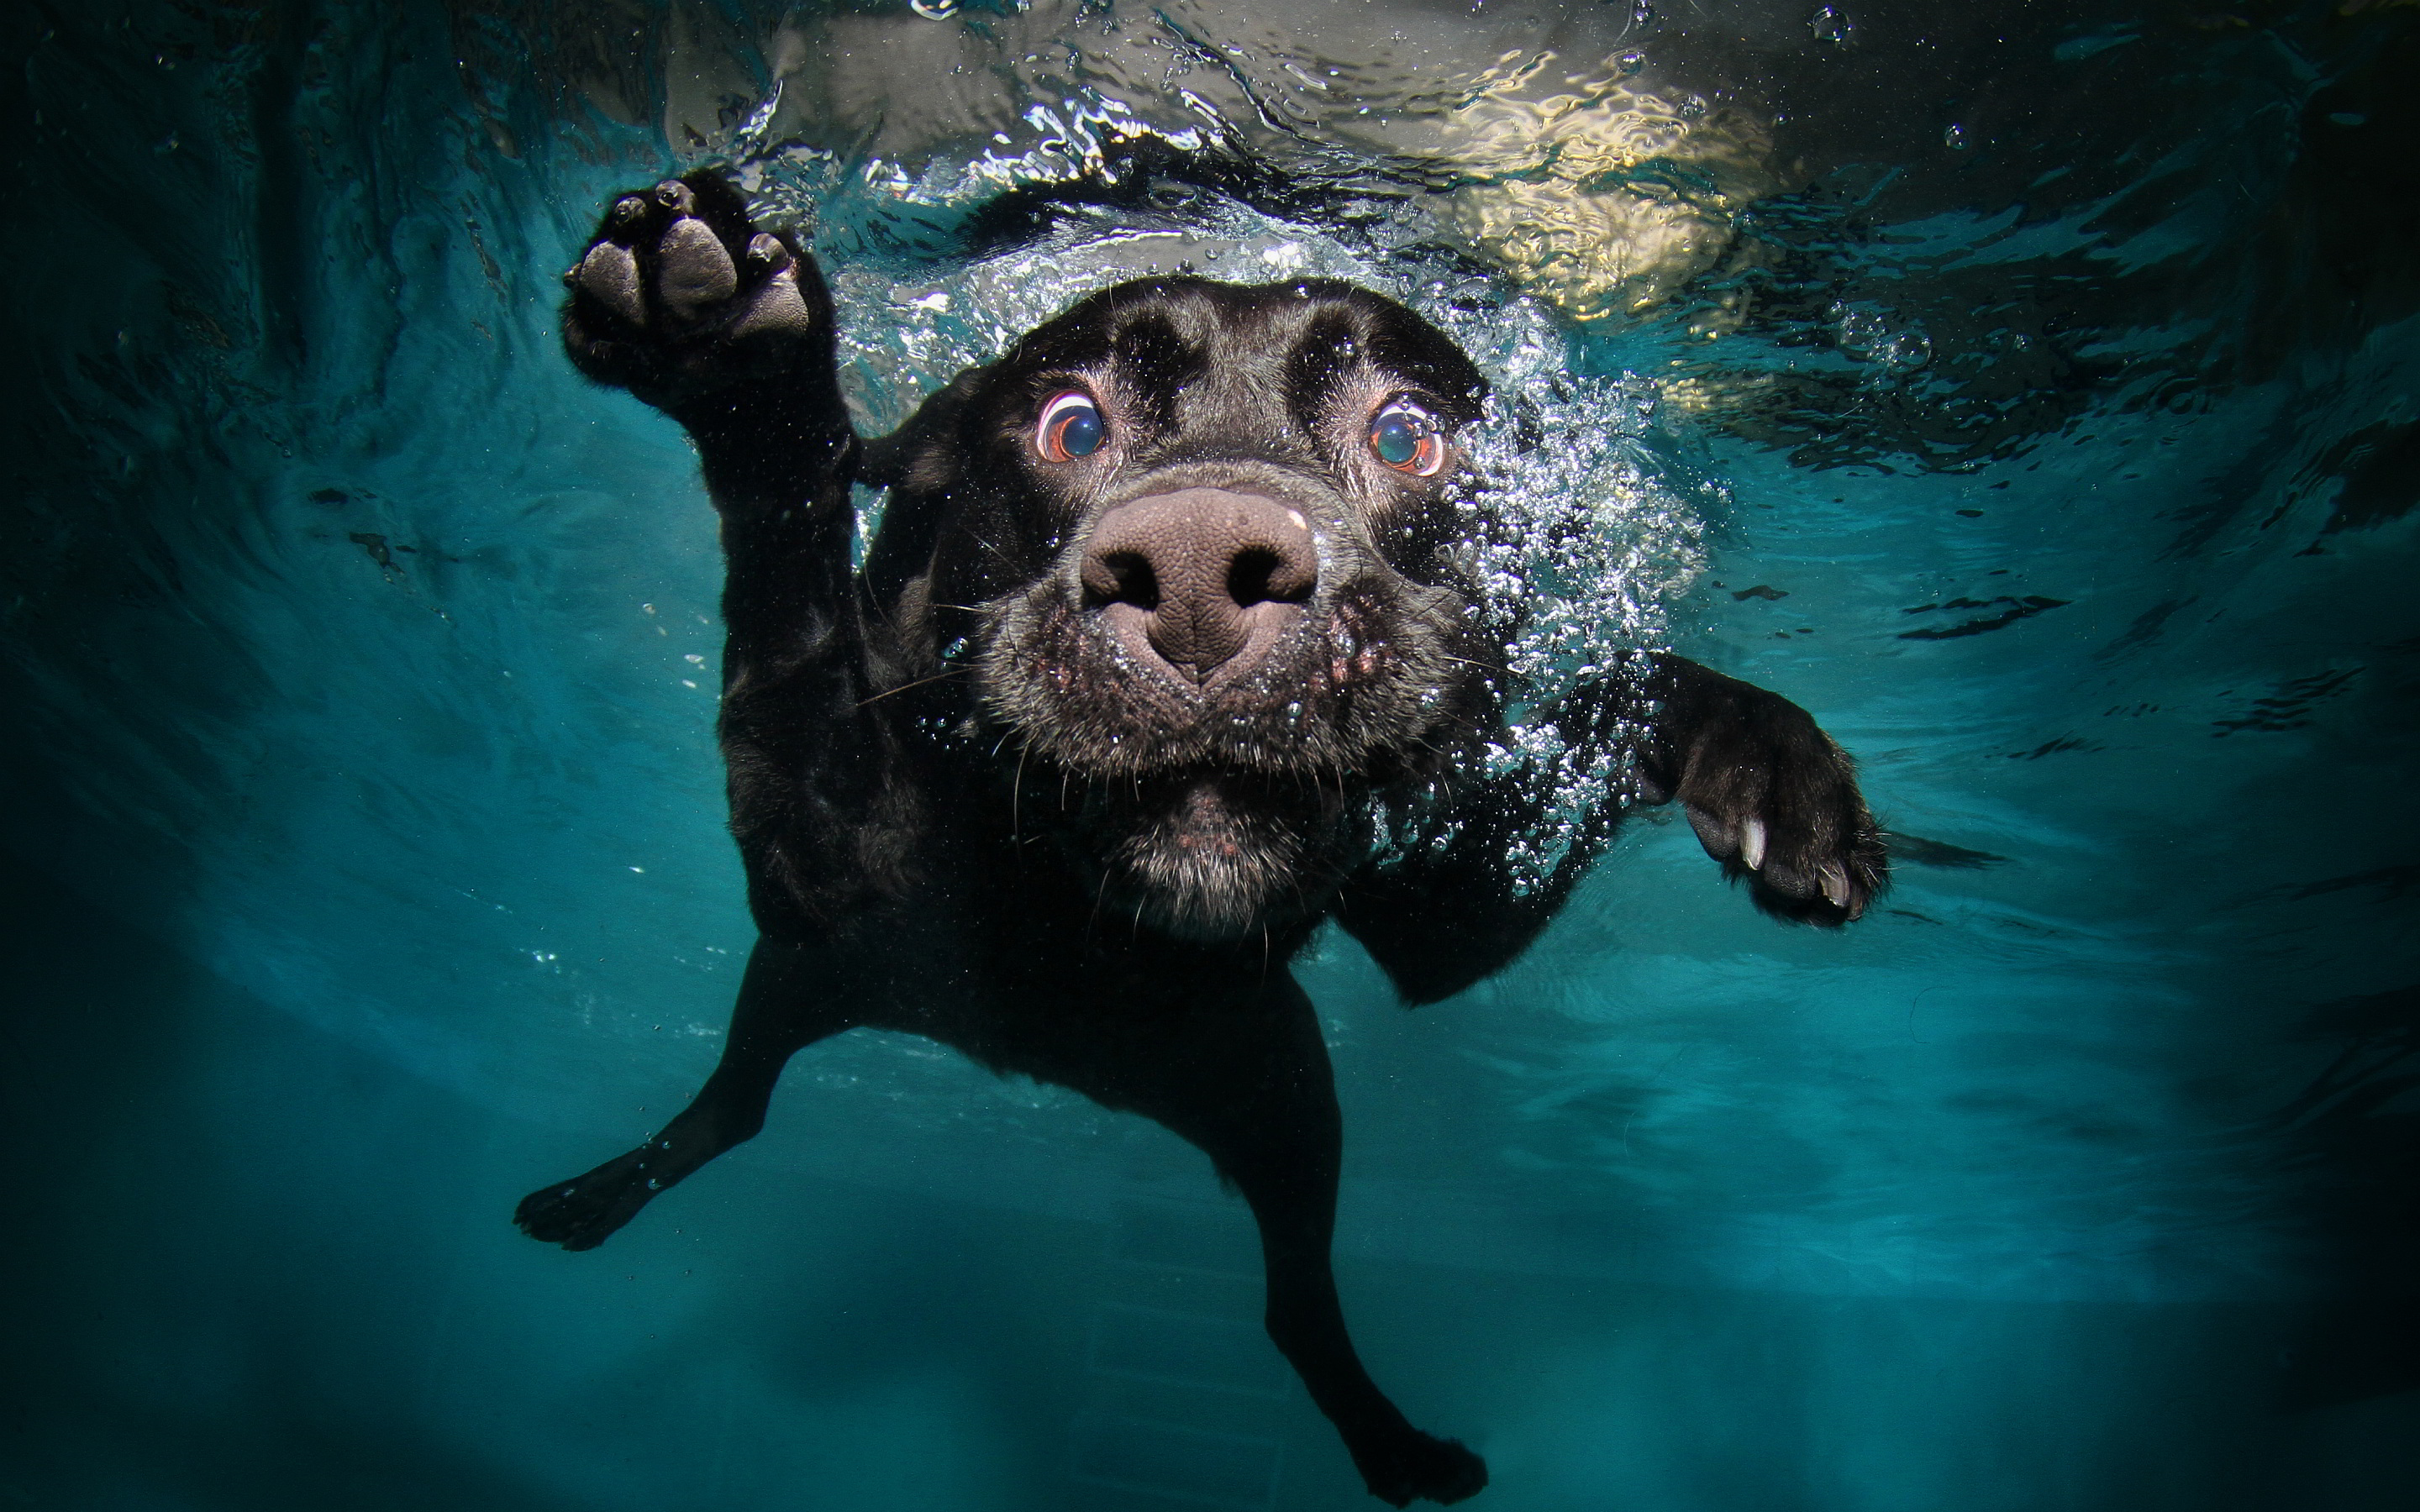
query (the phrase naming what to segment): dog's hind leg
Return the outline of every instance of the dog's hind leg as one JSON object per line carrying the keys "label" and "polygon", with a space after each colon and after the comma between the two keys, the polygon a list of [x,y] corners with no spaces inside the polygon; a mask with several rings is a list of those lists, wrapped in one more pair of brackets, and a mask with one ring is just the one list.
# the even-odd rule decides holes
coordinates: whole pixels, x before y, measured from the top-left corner
{"label": "dog's hind leg", "polygon": [[761,938],[749,961],[720,1063],[690,1105],[646,1143],[577,1178],[540,1189],[520,1202],[514,1220],[530,1237],[575,1250],[593,1248],[631,1219],[647,1202],[715,1157],[760,1132],[773,1089],[785,1064],[799,1049],[853,1026],[853,1021],[820,994],[809,969],[809,950]]}
{"label": "dog's hind leg", "polygon": [[1220,1074],[1177,1087],[1173,1105],[1154,1116],[1204,1149],[1252,1207],[1262,1235],[1266,1282],[1265,1321],[1268,1333],[1342,1438],[1373,1495],[1401,1508],[1419,1497],[1450,1504],[1475,1494],[1488,1483],[1484,1461],[1457,1442],[1436,1438],[1414,1427],[1369,1377],[1349,1337],[1331,1269],[1330,1250],[1341,1165],[1342,1128],[1331,1069],[1314,1009],[1299,985],[1285,976],[1269,983],[1266,1015],[1252,1031],[1259,1044],[1226,1047],[1242,1064],[1214,1053],[1204,1062]]}

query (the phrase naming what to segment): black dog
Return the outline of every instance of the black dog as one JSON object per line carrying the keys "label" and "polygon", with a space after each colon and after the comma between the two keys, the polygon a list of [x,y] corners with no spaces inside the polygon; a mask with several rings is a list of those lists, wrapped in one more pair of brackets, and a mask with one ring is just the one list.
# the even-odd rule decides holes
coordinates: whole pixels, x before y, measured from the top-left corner
{"label": "black dog", "polygon": [[[993,1068],[1049,1081],[1156,1119],[1202,1149],[1249,1202],[1264,1236],[1267,1328],[1383,1501],[1462,1500],[1486,1484],[1478,1456],[1415,1428],[1368,1378],[1347,1335],[1328,1262],[1341,1147],[1338,1107],[1316,1015],[1286,964],[1330,916],[1366,947],[1410,1003],[1442,999],[1508,964],[1549,920],[1621,815],[1604,793],[1548,876],[1515,880],[1513,857],[1556,800],[1532,771],[1489,772],[1481,755],[1503,732],[1506,648],[1483,630],[1467,549],[1484,525],[1456,433],[1479,417],[1484,381],[1450,339],[1390,300],[1332,282],[1239,286],[1177,277],[1130,283],[1089,299],[939,393],[892,438],[861,444],[836,386],[832,309],[816,267],[789,239],[754,229],[735,190],[705,173],[618,199],[568,284],[565,340],[581,370],[671,413],[699,446],[727,558],[722,723],[733,819],[759,931],[721,1062],[693,1103],[644,1147],[522,1201],[516,1218],[531,1236],[578,1249],[597,1245],[659,1192],[760,1129],[780,1070],[798,1049],[859,1025],[922,1032]],[[1769,912],[1824,924],[1855,918],[1884,883],[1884,852],[1843,755],[1797,706],[1683,660],[1653,656],[1560,702],[1547,715],[1568,749],[1628,757],[1636,791],[1682,799],[1703,843]],[[851,569],[851,480],[889,485],[888,513],[861,572]]]}

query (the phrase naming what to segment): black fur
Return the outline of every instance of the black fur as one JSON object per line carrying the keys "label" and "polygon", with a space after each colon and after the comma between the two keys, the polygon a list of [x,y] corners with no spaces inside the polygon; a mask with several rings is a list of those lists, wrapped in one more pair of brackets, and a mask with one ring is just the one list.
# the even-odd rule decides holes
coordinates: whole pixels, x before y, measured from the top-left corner
{"label": "black fur", "polygon": [[[1505,648],[1489,638],[1462,562],[1480,517],[1451,434],[1478,417],[1483,380],[1450,339],[1391,301],[1333,282],[1238,286],[1174,277],[1123,285],[1086,301],[934,395],[899,434],[861,446],[834,382],[831,311],[818,271],[790,240],[756,231],[726,185],[701,174],[618,200],[569,283],[565,341],[582,370],[666,409],[697,440],[728,559],[722,721],[732,813],[759,932],[721,1064],[694,1103],[644,1147],[523,1201],[517,1221],[536,1239],[593,1247],[661,1191],[758,1129],[782,1065],[803,1045],[860,1025],[923,1032],[996,1069],[1045,1079],[1158,1120],[1202,1148],[1251,1205],[1264,1239],[1268,1329],[1384,1501],[1461,1500],[1486,1483],[1478,1457],[1413,1427],[1367,1378],[1347,1337],[1327,1263],[1342,1135],[1318,1021],[1286,964],[1328,917],[1362,942],[1410,1002],[1446,997],[1512,962],[1548,921],[1621,816],[1609,794],[1589,794],[1570,845],[1544,876],[1515,876],[1516,858],[1569,795],[1536,769],[1490,770],[1481,755],[1501,731]],[[1646,656],[1544,712],[1575,762],[1627,757],[1639,791],[1683,801],[1706,846],[1769,912],[1826,925],[1854,918],[1884,884],[1884,850],[1842,754],[1794,704],[1676,658]],[[1105,553],[1104,519],[1131,503],[1146,568],[1235,545],[1224,591],[1162,603],[1157,579]],[[1372,416],[1408,397],[1443,427],[1446,462],[1430,477],[1395,471],[1373,451]],[[1098,452],[1054,462],[1036,449],[1037,412],[1064,391],[1091,394],[1106,424]],[[1198,609],[1205,625],[1279,626],[1208,672],[1149,638]],[[888,511],[861,574],[850,569],[852,479],[889,485]]]}

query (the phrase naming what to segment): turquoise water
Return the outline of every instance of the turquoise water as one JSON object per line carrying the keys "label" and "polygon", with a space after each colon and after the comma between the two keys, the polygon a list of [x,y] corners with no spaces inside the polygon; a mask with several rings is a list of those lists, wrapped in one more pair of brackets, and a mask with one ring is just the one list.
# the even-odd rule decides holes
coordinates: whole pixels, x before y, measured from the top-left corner
{"label": "turquoise water", "polygon": [[1852,749],[1900,852],[1895,891],[1842,934],[1781,929],[1729,892],[1683,824],[1635,825],[1534,953],[1466,997],[1406,1015],[1349,940],[1324,940],[1301,971],[1326,1016],[1349,1127],[1339,1271],[1363,1352],[1412,1417],[1488,1455],[1495,1509],[2400,1507],[2420,1482],[2420,1139],[2398,1077],[2420,1024],[2413,930],[2412,505],[2420,500],[2410,7],[1371,6],[106,6],[11,11],[10,465],[0,574],[13,991],[0,1065],[17,1197],[6,1261],[13,1370],[0,1489],[35,1507],[1330,1508],[1368,1504],[1329,1431],[1258,1337],[1242,1210],[1171,1135],[903,1039],[855,1034],[794,1064],[767,1130],[593,1255],[532,1245],[505,1222],[519,1195],[652,1131],[710,1066],[749,935],[712,742],[718,563],[691,453],[669,422],[576,379],[551,334],[558,279],[611,191],[713,161],[810,224],[843,301],[850,393],[875,425],[1071,298],[1142,266],[1350,274],[1447,322],[1498,381],[1492,454],[1539,530],[1577,510],[1587,547],[1501,564],[1550,597],[1528,650],[1545,678],[1612,644],[1660,643],[1789,695]]}

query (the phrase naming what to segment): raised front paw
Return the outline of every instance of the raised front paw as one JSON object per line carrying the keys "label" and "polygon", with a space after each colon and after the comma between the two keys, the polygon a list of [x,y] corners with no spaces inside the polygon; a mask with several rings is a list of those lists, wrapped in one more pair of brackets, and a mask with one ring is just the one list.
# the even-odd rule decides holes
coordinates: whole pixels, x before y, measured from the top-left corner
{"label": "raised front paw", "polygon": [[578,1178],[543,1188],[524,1197],[517,1207],[514,1221],[529,1237],[576,1251],[594,1248],[629,1221],[661,1187],[649,1180],[644,1149],[630,1151]]}
{"label": "raised front paw", "polygon": [[582,371],[598,381],[628,388],[646,402],[667,409],[737,383],[788,374],[830,349],[830,302],[817,269],[788,234],[756,230],[738,192],[711,171],[700,170],[614,199],[582,259],[564,275],[569,292],[562,320],[566,350]]}
{"label": "raised front paw", "polygon": [[1699,731],[1676,793],[1705,851],[1722,863],[1727,876],[1748,882],[1756,906],[1772,916],[1827,926],[1857,919],[1887,883],[1887,858],[1880,832],[1860,794],[1851,761],[1804,710],[1775,694],[1733,684],[1745,693],[1726,717]]}

